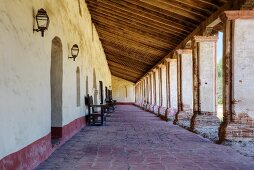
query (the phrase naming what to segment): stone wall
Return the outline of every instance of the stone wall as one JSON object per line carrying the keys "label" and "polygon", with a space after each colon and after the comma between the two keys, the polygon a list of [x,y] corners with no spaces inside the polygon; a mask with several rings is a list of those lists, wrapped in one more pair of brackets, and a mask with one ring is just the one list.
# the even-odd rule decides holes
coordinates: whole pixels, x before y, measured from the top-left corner
{"label": "stone wall", "polygon": [[[59,1],[47,0],[22,0],[16,1],[2,0],[0,7],[0,49],[1,53],[0,72],[0,137],[0,160],[7,155],[17,151],[40,138],[48,135],[51,131],[51,95],[50,76],[52,40],[56,37],[60,39],[62,46],[62,66],[63,70],[62,91],[62,120],[59,126],[64,126],[70,122],[85,115],[86,111],[84,103],[84,95],[87,93],[92,94],[93,69],[95,70],[97,84],[101,79],[106,87],[111,85],[111,76],[103,50],[95,28],[92,29],[91,17],[84,1],[77,1],[63,0]],[[34,16],[39,8],[44,8],[47,12],[50,18],[50,24],[48,29],[42,38],[40,33],[33,32]],[[67,57],[70,56],[70,49],[73,44],[78,44],[80,49],[79,55],[75,62]],[[78,66],[80,69],[80,106],[77,105],[76,71]],[[88,77],[88,83],[85,83]]]}

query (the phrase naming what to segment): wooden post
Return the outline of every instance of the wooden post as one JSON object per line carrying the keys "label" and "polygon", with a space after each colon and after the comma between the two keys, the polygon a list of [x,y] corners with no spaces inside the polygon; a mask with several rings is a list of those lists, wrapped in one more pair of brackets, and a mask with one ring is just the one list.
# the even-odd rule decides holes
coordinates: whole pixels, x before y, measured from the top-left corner
{"label": "wooden post", "polygon": [[221,17],[221,18],[224,24],[224,41],[223,48],[224,46],[223,53],[223,63],[222,61],[223,67],[222,65],[223,71],[223,121],[220,126],[219,131],[219,143],[220,143],[225,140],[226,136],[226,128],[228,124],[228,123],[232,121],[232,73],[232,35],[233,21],[229,20],[224,16]]}
{"label": "wooden post", "polygon": [[166,66],[166,105],[167,109],[166,107],[165,117],[167,120],[168,116],[168,113],[171,106],[170,105],[170,60],[168,59],[167,58],[165,62]]}
{"label": "wooden post", "polygon": [[154,89],[153,91],[154,93],[154,97],[153,95],[154,99],[154,105],[157,105],[156,96],[157,98],[156,89],[156,69],[154,69],[153,72],[153,81],[154,87],[153,85]]}
{"label": "wooden post", "polygon": [[175,114],[175,119],[173,123],[176,124],[178,121],[178,116],[179,112],[183,110],[182,103],[182,82],[181,84],[182,78],[182,74],[181,70],[182,70],[181,66],[182,68],[181,63],[181,53],[180,55],[177,51],[177,88],[178,104],[178,110],[176,116]]}

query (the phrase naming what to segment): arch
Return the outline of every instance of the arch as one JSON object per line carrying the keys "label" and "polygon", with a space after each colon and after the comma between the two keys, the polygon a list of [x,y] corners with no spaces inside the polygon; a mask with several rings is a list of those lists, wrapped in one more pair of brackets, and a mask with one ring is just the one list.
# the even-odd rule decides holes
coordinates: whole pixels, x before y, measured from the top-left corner
{"label": "arch", "polygon": [[80,105],[80,71],[79,67],[77,67],[76,72],[76,87],[77,101],[77,107],[81,106]]}
{"label": "arch", "polygon": [[52,41],[51,54],[51,58],[50,77],[51,97],[51,135],[52,139],[61,138],[62,136],[62,132],[59,127],[62,127],[62,99],[62,93],[63,73],[63,56],[62,43],[60,38],[59,37],[55,37]]}

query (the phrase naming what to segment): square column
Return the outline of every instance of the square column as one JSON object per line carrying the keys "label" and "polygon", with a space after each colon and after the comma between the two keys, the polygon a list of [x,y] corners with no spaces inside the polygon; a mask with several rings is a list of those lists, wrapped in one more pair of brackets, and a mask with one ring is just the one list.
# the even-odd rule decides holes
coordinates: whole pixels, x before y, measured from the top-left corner
{"label": "square column", "polygon": [[244,10],[242,11],[225,11],[221,18],[224,24],[224,40],[223,63],[223,100],[223,121],[220,127],[219,133],[220,141],[221,143],[224,140],[233,140],[254,139],[254,107],[253,103],[254,99],[254,91],[253,87],[254,77],[254,33],[254,10]]}
{"label": "square column", "polygon": [[[190,130],[200,133],[209,137],[213,139],[217,140],[218,136],[218,129],[220,122],[217,116],[216,97],[216,44],[218,37],[216,36],[194,36],[192,41],[193,55],[193,115],[191,121],[191,126]],[[208,128],[210,130],[204,130]]]}
{"label": "square column", "polygon": [[154,71],[150,72],[151,81],[150,79],[151,83],[151,104],[149,110],[151,112],[153,112],[153,109],[155,105],[155,78]]}
{"label": "square column", "polygon": [[149,99],[150,91],[149,79],[149,75],[148,74],[145,78],[146,84],[146,103],[144,109],[147,110],[148,110],[149,106],[150,108],[150,103]]}
{"label": "square column", "polygon": [[167,103],[167,107],[165,116],[167,120],[174,120],[175,118],[175,116],[178,110],[177,90],[177,60],[175,59],[166,59],[166,75],[167,73],[166,79],[166,83]]}
{"label": "square column", "polygon": [[162,119],[166,120],[165,113],[166,115],[167,103],[167,99],[166,94],[167,96],[166,87],[166,66],[164,62],[163,64],[159,65],[160,69],[160,101],[159,114]]}
{"label": "square column", "polygon": [[149,85],[150,88],[149,93],[150,91],[150,95],[149,98],[150,96],[149,102],[150,100],[150,105],[148,110],[150,110],[150,108],[153,104],[153,90],[152,77],[152,72],[149,72],[149,81],[150,87]]}
{"label": "square column", "polygon": [[193,83],[193,77],[192,72],[193,74],[192,55],[192,50],[188,49],[183,49],[181,50],[177,50],[177,58],[178,66],[177,64],[178,74],[178,111],[175,118],[174,123],[175,123],[186,128],[190,128],[190,122],[193,112],[193,91],[192,87]]}
{"label": "square column", "polygon": [[155,73],[157,73],[157,69],[155,68],[154,67],[152,75],[153,79],[153,84],[152,82],[153,86],[153,104],[150,108],[150,111],[156,114],[158,113],[157,97],[158,96],[157,92],[158,94],[157,89],[157,79],[158,75]]}
{"label": "square column", "polygon": [[159,77],[159,67],[157,67],[153,70],[154,72],[154,94],[155,104],[153,108],[153,113],[157,115],[158,115],[160,100],[160,94],[159,90],[160,92]]}

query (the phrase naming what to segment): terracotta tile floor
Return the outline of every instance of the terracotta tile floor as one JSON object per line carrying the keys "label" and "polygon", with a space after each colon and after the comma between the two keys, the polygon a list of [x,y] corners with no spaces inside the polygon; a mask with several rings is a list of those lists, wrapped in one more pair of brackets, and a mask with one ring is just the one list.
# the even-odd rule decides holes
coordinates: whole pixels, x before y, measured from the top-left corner
{"label": "terracotta tile floor", "polygon": [[118,106],[116,111],[108,118],[106,126],[98,127],[91,127],[87,126],[55,152],[47,160],[37,167],[37,169],[64,169],[68,170],[73,169],[87,170],[91,169],[104,170],[110,169],[121,170],[138,170],[149,169],[153,170],[168,169],[172,170],[185,169],[195,170],[202,169],[208,170],[213,169],[224,169],[232,170],[237,169],[241,170],[246,169],[254,169],[254,162],[251,158],[245,157],[241,155],[232,149],[226,146],[214,144],[203,138],[186,130],[167,122],[161,120],[153,114],[146,112],[134,106]]}

